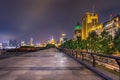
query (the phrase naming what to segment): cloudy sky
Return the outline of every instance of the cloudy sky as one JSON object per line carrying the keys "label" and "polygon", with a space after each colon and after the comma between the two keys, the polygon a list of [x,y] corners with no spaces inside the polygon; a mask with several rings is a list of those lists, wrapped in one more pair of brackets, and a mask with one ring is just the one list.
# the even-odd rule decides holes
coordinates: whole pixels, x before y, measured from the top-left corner
{"label": "cloudy sky", "polygon": [[72,38],[73,36],[74,28],[76,24],[78,21],[81,22],[81,19],[85,12],[91,12],[93,4],[94,4],[95,8],[95,13],[96,11],[99,15],[99,21],[102,22],[109,20],[109,15],[111,14],[115,15],[120,14],[120,0],[0,0],[0,41],[6,39],[14,38],[15,39],[19,41],[22,40],[29,41],[30,37],[33,37],[36,43],[37,42],[42,42],[50,39],[53,35],[57,40],[60,35],[60,33],[66,33],[68,38]]}

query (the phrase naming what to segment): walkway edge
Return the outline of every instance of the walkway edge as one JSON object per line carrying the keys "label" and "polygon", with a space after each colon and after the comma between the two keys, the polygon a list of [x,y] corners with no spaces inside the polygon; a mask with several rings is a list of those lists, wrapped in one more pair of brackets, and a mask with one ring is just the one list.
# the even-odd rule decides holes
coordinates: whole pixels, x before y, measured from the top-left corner
{"label": "walkway edge", "polygon": [[74,57],[70,55],[65,53],[65,54],[69,56],[75,60],[79,63],[83,65],[90,70],[98,75],[106,80],[113,80],[113,79],[106,75],[100,72],[94,68],[86,64],[80,60],[79,60]]}

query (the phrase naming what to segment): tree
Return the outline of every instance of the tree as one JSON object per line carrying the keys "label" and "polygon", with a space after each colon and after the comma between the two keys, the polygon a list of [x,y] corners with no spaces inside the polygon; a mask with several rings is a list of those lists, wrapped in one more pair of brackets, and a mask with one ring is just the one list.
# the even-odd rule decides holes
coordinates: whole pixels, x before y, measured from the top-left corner
{"label": "tree", "polygon": [[113,41],[112,36],[108,33],[110,32],[103,31],[100,36],[100,47],[101,53],[108,54],[110,55],[114,53],[114,47],[111,45]]}
{"label": "tree", "polygon": [[116,50],[120,52],[120,28],[116,33],[114,39],[114,41],[113,42],[116,49]]}
{"label": "tree", "polygon": [[95,52],[99,52],[99,37],[95,31],[94,31],[90,33],[88,39],[87,37],[88,42],[88,46],[90,51]]}
{"label": "tree", "polygon": [[80,44],[81,42],[80,48],[81,46],[81,50],[86,50],[87,52],[88,48],[88,40],[81,40],[81,41]]}
{"label": "tree", "polygon": [[75,40],[75,45],[77,50],[81,50],[81,45],[82,47],[81,42],[81,38],[77,38],[79,39]]}
{"label": "tree", "polygon": [[75,42],[71,39],[69,40],[64,43],[63,43],[61,47],[63,48],[74,49],[75,49]]}
{"label": "tree", "polygon": [[47,43],[46,48],[55,48],[55,45],[53,44],[48,44]]}
{"label": "tree", "polygon": [[[72,39],[65,42],[62,46],[64,48],[73,49],[84,50],[98,53],[102,53],[110,55],[114,53],[115,52],[115,48],[114,48],[112,36],[109,34],[109,32],[104,31],[99,35],[94,31],[90,33],[88,38],[83,40],[82,39],[72,40]],[[120,53],[120,29],[118,33],[117,31],[115,38],[114,39],[114,43],[116,47],[116,48]]]}

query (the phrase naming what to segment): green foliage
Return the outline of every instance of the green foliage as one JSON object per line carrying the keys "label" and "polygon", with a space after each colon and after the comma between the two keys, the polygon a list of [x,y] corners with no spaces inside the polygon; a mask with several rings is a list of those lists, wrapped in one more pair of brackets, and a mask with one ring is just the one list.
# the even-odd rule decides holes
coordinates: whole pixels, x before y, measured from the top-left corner
{"label": "green foliage", "polygon": [[75,40],[71,40],[73,39],[67,41],[63,44],[62,45],[61,47],[63,48],[72,49],[85,50],[87,49],[87,40],[80,40],[82,39]]}
{"label": "green foliage", "polygon": [[85,40],[80,39],[76,40],[72,40],[72,39],[67,41],[64,43],[63,43],[61,47],[64,48],[71,49],[84,50],[93,52],[107,54],[108,55],[112,55],[115,51],[116,48],[120,53],[120,29],[118,33],[117,31],[115,38],[114,39],[114,43],[112,37],[108,32],[104,31],[99,35],[95,32],[91,32],[89,35],[89,37]]}
{"label": "green foliage", "polygon": [[55,48],[55,45],[53,44],[48,44],[47,43],[46,48]]}
{"label": "green foliage", "polygon": [[115,38],[114,36],[114,41],[113,42],[116,49],[116,50],[120,52],[120,28],[116,33]]}
{"label": "green foliage", "polygon": [[91,32],[89,35],[88,39],[87,37],[88,43],[88,47],[90,51],[95,52],[99,52],[99,47],[100,49],[99,44],[99,37],[96,32]]}
{"label": "green foliage", "polygon": [[62,43],[62,47],[65,48],[71,49],[75,49],[76,45],[74,45],[75,43],[72,39],[67,41],[63,44]]}
{"label": "green foliage", "polygon": [[101,51],[101,53],[108,54],[110,55],[114,53],[114,48],[112,44],[113,44],[113,40],[111,35],[109,35],[109,33],[105,31],[104,30],[101,34],[100,39],[100,43],[101,47],[100,45]]}

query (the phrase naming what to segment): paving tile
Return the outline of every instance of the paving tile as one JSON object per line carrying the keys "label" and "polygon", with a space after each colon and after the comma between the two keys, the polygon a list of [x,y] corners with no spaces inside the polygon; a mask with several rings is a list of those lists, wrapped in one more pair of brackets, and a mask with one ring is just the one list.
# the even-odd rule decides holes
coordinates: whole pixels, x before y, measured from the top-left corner
{"label": "paving tile", "polygon": [[103,80],[103,79],[89,70],[85,68],[85,67],[73,60],[73,59],[62,53],[57,51],[56,49],[46,49],[48,50],[44,50],[36,52],[35,52],[24,54],[18,56],[7,58],[0,60],[0,80]]}

